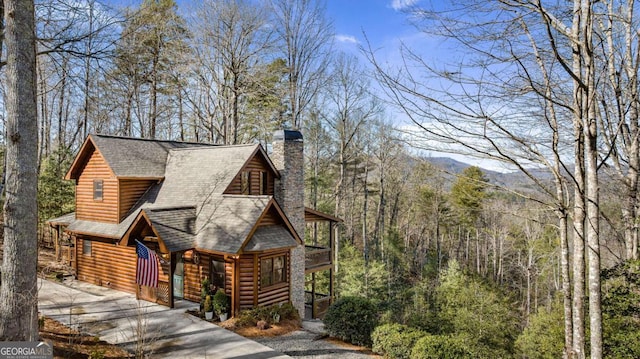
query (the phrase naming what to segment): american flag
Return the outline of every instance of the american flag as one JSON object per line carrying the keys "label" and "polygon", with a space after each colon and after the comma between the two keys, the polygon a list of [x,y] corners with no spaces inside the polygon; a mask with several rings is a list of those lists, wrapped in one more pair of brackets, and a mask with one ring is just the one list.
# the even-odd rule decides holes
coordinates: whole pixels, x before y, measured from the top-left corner
{"label": "american flag", "polygon": [[137,265],[136,280],[136,284],[152,287],[158,287],[158,282],[159,269],[158,266],[158,257],[154,251],[149,249],[142,243],[136,240]]}

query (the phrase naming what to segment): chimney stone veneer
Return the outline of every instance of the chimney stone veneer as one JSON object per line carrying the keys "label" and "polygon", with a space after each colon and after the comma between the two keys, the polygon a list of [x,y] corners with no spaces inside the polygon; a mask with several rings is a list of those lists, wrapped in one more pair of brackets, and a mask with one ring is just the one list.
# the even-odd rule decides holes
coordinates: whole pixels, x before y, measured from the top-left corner
{"label": "chimney stone veneer", "polygon": [[[303,136],[299,131],[289,130],[279,130],[274,133],[271,158],[276,168],[280,173],[281,179],[275,182],[275,199],[282,208],[304,244],[305,227],[304,214],[304,177]],[[290,275],[291,285],[291,300],[303,319],[305,314],[304,301],[305,265],[305,245],[299,245],[291,251]]]}

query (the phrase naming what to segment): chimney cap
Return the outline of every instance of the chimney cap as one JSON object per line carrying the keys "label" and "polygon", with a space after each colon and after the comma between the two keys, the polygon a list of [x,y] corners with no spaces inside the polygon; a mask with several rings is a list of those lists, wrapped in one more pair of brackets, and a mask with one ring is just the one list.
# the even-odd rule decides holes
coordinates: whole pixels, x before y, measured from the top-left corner
{"label": "chimney cap", "polygon": [[276,141],[301,141],[303,140],[303,136],[301,132],[297,130],[276,130],[272,138]]}

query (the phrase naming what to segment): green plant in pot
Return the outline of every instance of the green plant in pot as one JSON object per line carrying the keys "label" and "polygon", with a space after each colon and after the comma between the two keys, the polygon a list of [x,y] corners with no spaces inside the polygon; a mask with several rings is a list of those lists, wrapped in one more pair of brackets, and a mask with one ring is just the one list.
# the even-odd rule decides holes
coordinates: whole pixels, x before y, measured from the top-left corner
{"label": "green plant in pot", "polygon": [[204,301],[207,295],[210,295],[210,282],[208,278],[206,277],[202,280],[201,285],[201,300]]}
{"label": "green plant in pot", "polygon": [[229,306],[229,302],[228,297],[222,289],[219,289],[215,294],[213,298],[213,303],[214,309],[216,313],[219,317],[221,322],[227,320],[228,316]]}
{"label": "green plant in pot", "polygon": [[210,321],[213,317],[213,315],[214,307],[212,299],[210,295],[206,295],[203,305],[203,309],[205,313],[205,318]]}

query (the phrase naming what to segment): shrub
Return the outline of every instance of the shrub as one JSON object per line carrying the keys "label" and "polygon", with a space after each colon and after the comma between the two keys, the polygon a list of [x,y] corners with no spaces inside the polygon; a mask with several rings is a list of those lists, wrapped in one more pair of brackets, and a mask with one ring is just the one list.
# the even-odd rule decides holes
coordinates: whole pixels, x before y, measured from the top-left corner
{"label": "shrub", "polygon": [[207,295],[210,295],[210,282],[208,278],[206,277],[202,280],[201,285],[201,301],[204,301]]}
{"label": "shrub", "polygon": [[236,325],[240,327],[256,326],[259,321],[264,321],[270,325],[276,323],[281,320],[292,320],[299,321],[300,319],[299,313],[291,303],[285,303],[280,305],[275,305],[263,307],[258,307],[248,310],[244,310],[240,312],[236,319]]}
{"label": "shrub", "polygon": [[429,334],[425,332],[405,325],[397,324],[386,324],[381,326],[376,327],[371,336],[373,344],[372,350],[377,353],[383,355],[387,358],[398,359],[409,359],[412,350],[417,340]]}
{"label": "shrub", "polygon": [[377,313],[376,308],[368,299],[357,297],[343,297],[330,306],[323,321],[325,325],[325,329],[329,335],[357,345],[371,346],[371,334],[377,323]]}
{"label": "shrub", "polygon": [[630,260],[603,271],[602,275],[604,294],[602,299],[604,356],[611,359],[624,358],[640,358],[640,260]]}
{"label": "shrub", "polygon": [[89,355],[89,359],[104,359],[105,357],[105,350],[103,349],[96,349],[92,351],[91,352]]}
{"label": "shrub", "polygon": [[221,315],[227,313],[229,308],[229,301],[228,297],[224,291],[225,290],[219,289],[215,294],[213,298],[213,306],[215,311],[217,315]]}
{"label": "shrub", "polygon": [[204,301],[203,306],[203,310],[206,312],[212,312],[213,310],[213,303],[211,299],[211,296],[207,295]]}
{"label": "shrub", "polygon": [[466,359],[481,358],[485,356],[479,356],[477,352],[475,353],[467,344],[465,338],[458,336],[436,335],[426,335],[419,339],[415,344],[411,352],[410,359]]}
{"label": "shrub", "polygon": [[281,320],[300,320],[300,316],[298,310],[290,303],[284,303],[278,307],[278,313],[280,316]]}
{"label": "shrub", "polygon": [[563,306],[558,303],[549,308],[541,308],[537,313],[530,316],[528,325],[516,340],[516,347],[520,355],[529,359],[545,359],[558,358],[562,357],[564,345]]}

